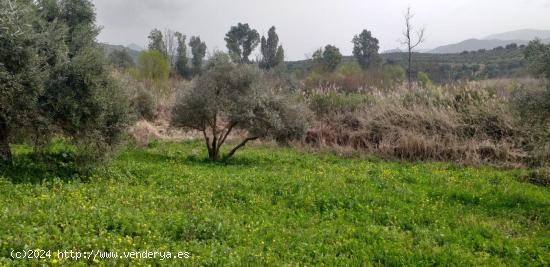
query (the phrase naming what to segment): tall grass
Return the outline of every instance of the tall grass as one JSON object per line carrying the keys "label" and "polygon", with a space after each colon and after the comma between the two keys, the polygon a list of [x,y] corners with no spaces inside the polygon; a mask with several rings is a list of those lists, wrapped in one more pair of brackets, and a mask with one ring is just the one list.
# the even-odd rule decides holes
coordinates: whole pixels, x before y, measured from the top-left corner
{"label": "tall grass", "polygon": [[548,151],[544,151],[538,156],[531,152],[528,140],[532,129],[526,128],[511,103],[515,101],[512,92],[523,86],[532,86],[538,83],[533,80],[525,80],[520,82],[500,81],[469,82],[442,86],[415,86],[410,91],[404,86],[398,86],[391,90],[372,89],[361,91],[354,99],[369,99],[357,107],[357,102],[337,100],[343,97],[349,99],[349,94],[339,93],[337,88],[328,92],[324,89],[311,91],[308,99],[310,106],[317,107],[320,99],[325,99],[326,108],[316,108],[317,118],[305,139],[305,143],[318,147],[348,147],[377,155],[386,158],[416,161],[421,160],[452,161],[470,164],[478,164],[495,163],[510,166],[527,165],[537,162],[537,157],[548,155]]}

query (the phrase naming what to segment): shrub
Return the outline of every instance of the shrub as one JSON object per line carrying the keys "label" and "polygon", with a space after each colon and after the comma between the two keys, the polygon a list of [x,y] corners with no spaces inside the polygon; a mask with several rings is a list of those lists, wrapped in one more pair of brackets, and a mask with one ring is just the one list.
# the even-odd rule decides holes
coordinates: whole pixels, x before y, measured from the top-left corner
{"label": "shrub", "polygon": [[429,77],[427,73],[423,72],[418,72],[417,75],[417,81],[421,87],[427,87],[432,85],[432,82]]}
{"label": "shrub", "polygon": [[131,100],[131,105],[133,109],[137,115],[139,119],[145,119],[151,121],[155,118],[156,114],[157,106],[155,98],[152,93],[143,86],[138,86],[134,93],[134,94]]}
{"label": "shrub", "polygon": [[147,51],[144,51],[139,54],[137,66],[138,74],[140,76],[135,78],[149,80],[158,83],[162,83],[167,81],[169,77],[170,70],[170,66],[165,56],[160,52],[156,50],[151,50]]}
{"label": "shrub", "polygon": [[310,103],[309,105],[311,110],[315,112],[316,115],[320,116],[329,114],[334,113],[339,113],[352,112],[356,110],[367,103],[368,103],[368,99],[365,95],[357,94],[344,94],[332,92],[326,94],[316,94],[311,97],[309,101]]}
{"label": "shrub", "polygon": [[399,65],[385,65],[383,69],[383,77],[384,83],[386,87],[384,88],[392,88],[403,83],[405,80],[406,76],[405,69]]}

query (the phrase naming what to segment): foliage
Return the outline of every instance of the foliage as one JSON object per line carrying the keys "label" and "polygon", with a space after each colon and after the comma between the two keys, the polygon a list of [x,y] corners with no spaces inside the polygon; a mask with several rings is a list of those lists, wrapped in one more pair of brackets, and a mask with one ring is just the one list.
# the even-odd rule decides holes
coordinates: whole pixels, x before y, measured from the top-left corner
{"label": "foliage", "polygon": [[261,138],[272,138],[280,142],[284,142],[301,137],[306,128],[302,116],[302,112],[297,105],[294,105],[284,96],[284,92],[277,92],[270,85],[263,82],[262,74],[256,67],[248,65],[237,65],[231,62],[228,55],[220,53],[210,59],[209,68],[195,83],[191,90],[184,92],[178,98],[172,112],[172,125],[178,127],[201,131],[206,141],[210,159],[218,161],[220,154],[220,149],[233,130],[240,129],[247,131],[247,137],[224,157],[229,158],[240,148],[248,142]]}
{"label": "foliage", "polygon": [[317,69],[323,72],[334,72],[342,60],[342,55],[337,47],[331,45],[327,45],[324,49],[319,49],[314,53],[312,57],[317,67]]}
{"label": "foliage", "polygon": [[156,50],[150,50],[146,51],[143,51],[139,54],[137,67],[139,74],[139,79],[150,80],[154,82],[165,82],[169,79],[170,66],[167,59],[163,54]]}
{"label": "foliage", "polygon": [[416,79],[420,86],[425,88],[432,85],[432,83],[427,73],[421,72],[417,72],[417,74]]}
{"label": "foliage", "polygon": [[207,48],[206,43],[201,41],[200,36],[195,36],[191,37],[189,45],[191,46],[191,51],[193,56],[192,60],[193,72],[195,74],[200,74],[202,71],[203,60],[206,54],[206,50]]}
{"label": "foliage", "polygon": [[40,81],[45,78],[40,66],[45,65],[44,58],[40,57],[38,53],[39,34],[35,33],[31,27],[33,22],[31,5],[18,2],[0,1],[0,8],[0,165],[6,161],[11,161],[10,139],[16,129],[25,126],[30,126],[36,115],[36,106],[38,99],[43,93],[43,85]]}
{"label": "foliage", "polygon": [[175,36],[177,40],[177,53],[175,65],[175,69],[180,76],[186,78],[190,78],[191,74],[191,71],[188,66],[187,49],[186,40],[186,36],[176,31]]}
{"label": "foliage", "polygon": [[[126,129],[128,120],[128,103],[127,98],[114,80],[110,77],[103,51],[95,41],[99,30],[95,23],[95,15],[92,2],[85,0],[73,1],[22,1],[15,5],[10,1],[6,2],[7,17],[3,17],[2,23],[6,23],[6,35],[2,34],[4,42],[2,54],[10,53],[17,57],[13,63],[9,56],[2,60],[2,78],[6,80],[6,94],[2,94],[3,98],[13,97],[14,90],[23,90],[17,101],[26,101],[20,108],[18,134],[29,135],[36,151],[39,152],[50,143],[53,136],[58,135],[67,137],[75,145],[77,163],[80,168],[85,169],[103,159],[120,139]],[[14,21],[18,25],[16,34],[10,33]],[[38,77],[37,70],[44,71],[40,80],[34,80]],[[25,2],[25,11],[16,9]],[[12,126],[0,122],[1,127]],[[32,67],[25,65],[35,60]],[[9,47],[13,42],[17,42],[17,46]],[[20,12],[30,12],[25,15]],[[28,76],[23,79],[20,75]]]}
{"label": "foliage", "polygon": [[142,86],[139,86],[130,100],[131,106],[140,119],[145,119],[151,121],[155,118],[156,114],[157,105],[156,100],[153,94],[148,90]]}
{"label": "foliage", "polygon": [[550,45],[545,45],[538,39],[534,41],[531,41],[525,49],[524,54],[525,58],[528,63],[528,67],[533,74],[539,77],[545,77],[550,80]]}
{"label": "foliage", "polygon": [[270,69],[275,67],[283,63],[284,63],[284,50],[282,46],[278,44],[279,40],[278,36],[275,31],[275,27],[273,25],[268,32],[268,36],[267,40],[263,35],[261,41],[261,47],[262,59],[259,66],[265,69]]}
{"label": "foliage", "polygon": [[378,53],[379,47],[379,41],[372,36],[371,32],[367,30],[363,30],[360,35],[356,35],[352,41],[353,45],[354,43],[353,54],[360,66],[364,69],[368,69],[376,66],[380,64],[381,60]]}
{"label": "foliage", "polygon": [[166,46],[164,39],[163,34],[160,30],[155,28],[150,33],[148,37],[149,41],[148,48],[150,50],[154,50],[160,53],[165,57],[167,58],[168,54]]}
{"label": "foliage", "polygon": [[109,57],[108,57],[110,64],[119,69],[127,69],[134,66],[135,64],[133,59],[126,49],[121,49],[123,50],[115,50],[109,54]]}
{"label": "foliage", "polygon": [[402,66],[398,65],[384,65],[383,70],[383,76],[384,84],[387,85],[387,88],[393,88],[399,85],[403,84],[406,78],[406,72],[404,68]]}
{"label": "foliage", "polygon": [[315,112],[315,114],[319,116],[323,116],[329,114],[351,112],[355,111],[361,107],[368,103],[369,98],[367,96],[359,94],[340,94],[332,92],[327,94],[316,94],[310,97],[309,104],[311,110]]}
{"label": "foliage", "polygon": [[252,52],[257,47],[260,42],[260,38],[259,34],[255,29],[251,29],[247,23],[243,24],[239,22],[237,26],[232,26],[230,30],[226,35],[225,39],[229,54],[234,62],[239,63],[250,63],[249,57]]}
{"label": "foliage", "polygon": [[[251,147],[228,164],[208,162],[199,142],[161,143],[147,149],[129,148],[113,161],[106,172],[91,176],[88,181],[61,182],[55,172],[46,174],[51,179],[35,184],[10,182],[25,175],[40,176],[25,162],[25,169],[12,175],[0,174],[0,230],[0,265],[78,265],[119,266],[123,265],[236,266],[325,266],[400,265],[482,266],[512,265],[516,266],[545,265],[550,261],[547,248],[550,198],[549,189],[518,181],[522,171],[508,171],[485,168],[460,168],[451,164],[437,163],[393,163],[376,160],[352,159],[329,154],[310,154],[287,148]],[[189,251],[190,259],[132,259],[60,260],[54,252],[51,259],[13,260],[9,253],[30,248],[58,250],[72,249],[80,251],[97,250],[121,253],[125,251]],[[30,152],[28,148],[16,147],[15,166]],[[55,155],[61,156],[66,150],[58,150]]]}

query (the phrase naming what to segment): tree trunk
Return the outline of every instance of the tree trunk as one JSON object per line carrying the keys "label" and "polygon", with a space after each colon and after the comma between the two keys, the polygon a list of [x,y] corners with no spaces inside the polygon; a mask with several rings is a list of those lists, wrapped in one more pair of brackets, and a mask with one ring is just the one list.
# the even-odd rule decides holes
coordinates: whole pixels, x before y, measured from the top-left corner
{"label": "tree trunk", "polygon": [[10,149],[8,137],[9,135],[9,130],[6,122],[1,117],[0,119],[0,161],[2,161],[11,162],[12,158],[11,150]]}
{"label": "tree trunk", "polygon": [[409,91],[411,89],[412,81],[412,51],[409,45],[408,54],[408,87]]}

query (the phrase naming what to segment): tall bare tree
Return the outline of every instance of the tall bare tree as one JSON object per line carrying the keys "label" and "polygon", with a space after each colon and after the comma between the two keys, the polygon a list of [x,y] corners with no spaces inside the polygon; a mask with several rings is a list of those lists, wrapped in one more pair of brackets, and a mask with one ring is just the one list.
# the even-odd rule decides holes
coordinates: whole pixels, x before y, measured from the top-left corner
{"label": "tall bare tree", "polygon": [[176,34],[177,33],[172,30],[168,29],[165,29],[164,34],[164,46],[166,50],[166,55],[170,64],[170,66],[174,66],[176,61],[178,44],[177,41]]}
{"label": "tall bare tree", "polygon": [[412,58],[414,50],[418,46],[425,41],[425,28],[422,28],[415,32],[414,28],[411,22],[415,15],[411,11],[411,7],[408,7],[405,16],[405,29],[403,33],[404,38],[405,38],[402,42],[402,44],[407,46],[408,58],[408,67],[407,71],[408,81],[408,88],[411,89],[412,81]]}

